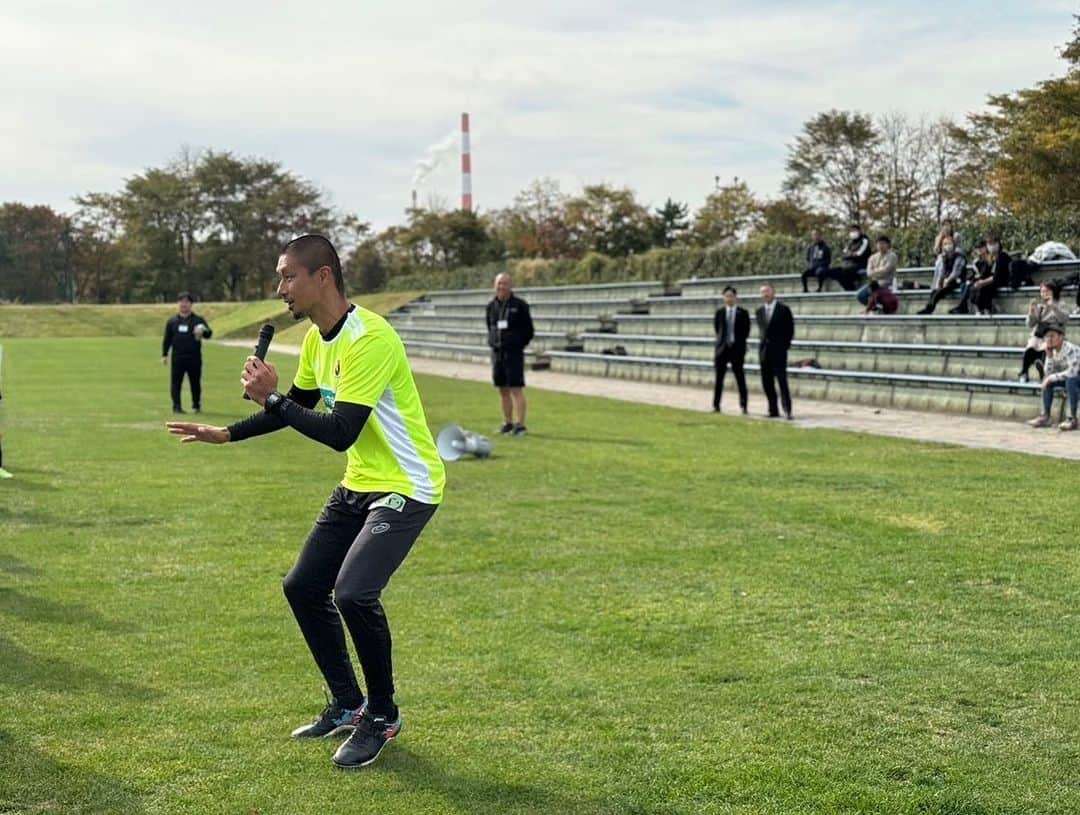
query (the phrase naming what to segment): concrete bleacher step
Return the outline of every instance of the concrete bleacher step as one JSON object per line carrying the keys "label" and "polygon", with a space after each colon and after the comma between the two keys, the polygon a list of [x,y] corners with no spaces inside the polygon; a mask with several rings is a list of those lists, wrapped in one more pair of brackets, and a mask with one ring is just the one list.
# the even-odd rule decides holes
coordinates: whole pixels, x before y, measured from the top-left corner
{"label": "concrete bleacher step", "polygon": [[[796,340],[788,354],[791,361],[812,359],[826,369],[944,376],[1011,381],[1017,377],[1023,350],[1011,346],[939,345],[900,343],[878,343]],[[630,356],[713,362],[716,342],[710,337],[659,337],[643,335],[603,334],[585,333],[579,336],[583,352],[596,354],[609,353],[618,346]],[[752,338],[748,342],[747,361],[756,361],[759,340]]]}
{"label": "concrete bleacher step", "polygon": [[[796,317],[813,314],[830,315],[847,315],[864,313],[865,308],[856,298],[854,292],[839,291],[805,294],[801,292],[780,295],[778,299],[792,309]],[[647,313],[656,316],[688,314],[713,313],[723,306],[723,298],[715,295],[683,296],[649,298]],[[1038,288],[1031,287],[1002,293],[995,299],[995,308],[1002,313],[1025,313],[1029,302],[1038,296]],[[930,292],[923,290],[902,290],[898,292],[899,314],[912,314],[927,304]],[[740,304],[752,314],[763,302],[756,291],[740,298]],[[934,313],[945,313],[960,302],[958,293],[941,301]]]}
{"label": "concrete bleacher step", "polygon": [[[788,273],[762,276],[737,276],[682,279],[676,282],[675,287],[685,296],[721,295],[724,288],[729,285],[734,286],[741,293],[756,293],[761,285],[767,282],[773,285],[777,293],[802,292],[801,274]],[[1080,271],[1080,260],[1047,261],[1040,267],[1035,281],[1055,278],[1060,279]],[[899,287],[906,283],[929,287],[933,278],[933,266],[904,267],[897,270],[897,279]],[[843,291],[835,281],[827,281],[825,285],[827,291]],[[816,289],[817,281],[810,281],[809,288]]]}
{"label": "concrete bleacher step", "polygon": [[[403,340],[406,350],[409,355],[482,364],[491,364],[491,349],[486,345],[479,345],[468,343],[450,343],[415,340]],[[525,363],[530,370],[545,370],[550,368],[550,358],[547,353],[527,349],[525,353]]]}
{"label": "concrete bleacher step", "polygon": [[[418,327],[397,326],[397,330],[403,341],[407,341],[485,346],[487,342],[487,331],[483,328],[468,328]],[[542,352],[549,349],[560,350],[567,350],[572,347],[581,348],[580,342],[572,342],[566,333],[554,332],[536,332],[529,349],[534,352]]]}
{"label": "concrete bleacher step", "polygon": [[[961,413],[1007,418],[1030,417],[1038,412],[1039,385],[995,380],[858,371],[789,367],[788,374],[793,397],[820,400],[832,400],[886,407]],[[710,361],[552,351],[549,355],[552,371],[712,388],[715,376],[713,365]],[[746,364],[747,374],[759,374],[758,364]],[[725,389],[735,388],[729,375]],[[758,381],[750,381],[751,387],[760,388]]]}
{"label": "concrete bleacher step", "polygon": [[[462,314],[446,314],[440,312],[431,314],[423,313],[390,314],[389,320],[396,328],[413,327],[475,328],[484,325],[484,315],[473,312]],[[533,319],[534,329],[541,332],[576,333],[586,331],[612,330],[614,324],[611,319],[592,318],[587,316],[561,315],[535,315]]]}
{"label": "concrete bleacher step", "polygon": [[[658,281],[606,283],[541,287],[529,287],[515,288],[513,293],[529,302],[531,306],[549,302],[577,302],[587,300],[643,300],[654,294],[676,293],[677,289]],[[422,299],[439,307],[453,305],[486,305],[493,297],[492,289],[472,289],[467,290],[427,292]]]}
{"label": "concrete bleacher step", "polygon": [[[886,316],[842,315],[807,315],[795,318],[796,339],[833,340],[853,342],[873,342],[974,345],[978,344],[1023,346],[1030,333],[1024,315],[1014,314],[988,316],[936,315],[892,315]],[[616,332],[642,335],[681,336],[713,336],[713,313],[678,315],[619,315],[612,319]]]}

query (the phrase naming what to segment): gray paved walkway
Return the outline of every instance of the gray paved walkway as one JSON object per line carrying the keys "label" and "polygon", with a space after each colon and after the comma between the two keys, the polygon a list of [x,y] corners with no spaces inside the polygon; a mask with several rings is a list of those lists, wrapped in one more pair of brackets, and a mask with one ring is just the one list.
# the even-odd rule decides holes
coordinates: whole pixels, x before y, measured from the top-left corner
{"label": "gray paved walkway", "polygon": [[[1021,422],[995,420],[960,415],[898,410],[833,402],[795,400],[795,426],[807,428],[827,428],[964,446],[1080,460],[1080,432],[1062,433],[1055,429],[1033,430]],[[526,374],[529,388],[557,391],[707,412],[711,412],[711,393],[701,388],[567,374],[550,371],[531,371]],[[490,368],[486,365],[413,357],[410,361],[415,372],[471,381],[490,382]],[[761,418],[766,411],[764,398],[750,380],[750,419]],[[299,347],[274,345],[273,352],[298,354]],[[724,395],[737,415],[737,399],[733,388]],[[227,341],[231,345],[250,345],[250,341]],[[1032,399],[1032,416],[1038,412],[1038,404]]]}

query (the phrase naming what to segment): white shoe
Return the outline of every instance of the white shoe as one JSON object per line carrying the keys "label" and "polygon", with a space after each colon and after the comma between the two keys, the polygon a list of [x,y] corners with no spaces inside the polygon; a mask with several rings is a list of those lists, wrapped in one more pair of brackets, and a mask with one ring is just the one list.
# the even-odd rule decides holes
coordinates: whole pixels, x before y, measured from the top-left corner
{"label": "white shoe", "polygon": [[1021,383],[1027,383],[1029,382],[1029,378],[1027,374],[1020,374],[1018,377],[1018,381]]}
{"label": "white shoe", "polygon": [[0,468],[0,479],[10,479],[14,477],[13,474],[2,468]]}

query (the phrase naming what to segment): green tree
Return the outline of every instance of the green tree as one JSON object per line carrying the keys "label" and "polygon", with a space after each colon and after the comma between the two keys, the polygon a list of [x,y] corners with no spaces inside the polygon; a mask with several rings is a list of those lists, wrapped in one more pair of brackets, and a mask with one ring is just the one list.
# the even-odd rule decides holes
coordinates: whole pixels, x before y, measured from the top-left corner
{"label": "green tree", "polygon": [[989,111],[969,114],[963,142],[967,152],[963,172],[982,171],[997,198],[1006,210],[1018,213],[1039,213],[1080,205],[1080,186],[1074,181],[1080,177],[1080,19],[1078,15],[1071,39],[1060,52],[1067,64],[1066,75],[1041,82],[1034,87],[1011,94],[993,95],[988,98]]}
{"label": "green tree", "polygon": [[807,195],[829,212],[846,221],[859,222],[863,221],[875,167],[876,151],[880,138],[870,117],[863,113],[831,110],[814,117],[804,124],[802,132],[790,148],[786,166],[787,174],[784,184],[785,192]]}
{"label": "green tree", "polygon": [[542,178],[535,181],[516,195],[511,206],[495,213],[492,218],[492,227],[495,234],[504,246],[507,254],[516,258],[554,258],[567,256],[570,252],[569,231],[564,219],[564,209],[567,197],[561,190],[557,181],[549,178]]}
{"label": "green tree", "polygon": [[691,235],[692,243],[701,246],[727,245],[744,239],[756,229],[760,221],[761,204],[755,197],[745,182],[735,178],[732,183],[721,187],[709,195],[702,206],[695,214]]}
{"label": "green tree", "polygon": [[0,299],[25,302],[58,301],[70,302],[76,297],[71,259],[73,238],[70,220],[46,206],[30,206],[13,202],[0,205],[0,242],[4,250],[0,253]]}
{"label": "green tree", "polygon": [[580,194],[568,200],[564,208],[564,217],[568,231],[572,256],[579,257],[589,252],[595,252],[611,257],[622,257],[649,249],[652,242],[652,226],[648,210],[637,202],[632,191],[626,188],[614,188],[604,184],[586,186]]}
{"label": "green tree", "polygon": [[653,232],[653,244],[665,248],[669,248],[684,236],[689,228],[689,204],[674,201],[669,197],[662,206],[655,209],[652,216]]}
{"label": "green tree", "polygon": [[833,230],[834,226],[830,217],[809,207],[796,197],[790,195],[776,198],[766,202],[760,206],[760,218],[755,229],[755,234],[764,234],[781,235],[805,239],[811,230],[816,228],[827,234]]}

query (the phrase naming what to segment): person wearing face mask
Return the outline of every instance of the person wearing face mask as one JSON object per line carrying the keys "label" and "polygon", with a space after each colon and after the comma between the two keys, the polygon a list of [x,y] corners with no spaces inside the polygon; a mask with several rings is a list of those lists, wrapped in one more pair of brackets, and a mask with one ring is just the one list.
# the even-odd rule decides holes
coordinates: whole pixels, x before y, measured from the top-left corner
{"label": "person wearing face mask", "polygon": [[1011,256],[1002,250],[999,236],[991,235],[986,238],[985,270],[978,280],[973,283],[969,301],[974,312],[981,314],[993,314],[993,300],[999,291],[1009,285]]}
{"label": "person wearing face mask", "polygon": [[858,224],[852,223],[849,228],[849,243],[846,248],[840,266],[829,268],[828,277],[838,282],[844,290],[853,291],[858,288],[861,276],[865,274],[872,251],[870,241]]}
{"label": "person wearing face mask", "polygon": [[958,249],[951,238],[947,238],[941,243],[942,250],[936,259],[930,302],[916,313],[923,315],[932,314],[940,301],[950,294],[957,290],[964,281],[967,267],[967,259]]}

